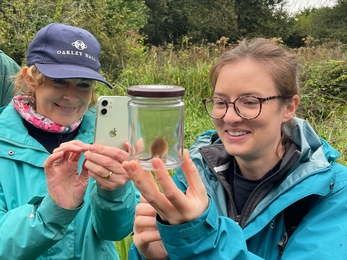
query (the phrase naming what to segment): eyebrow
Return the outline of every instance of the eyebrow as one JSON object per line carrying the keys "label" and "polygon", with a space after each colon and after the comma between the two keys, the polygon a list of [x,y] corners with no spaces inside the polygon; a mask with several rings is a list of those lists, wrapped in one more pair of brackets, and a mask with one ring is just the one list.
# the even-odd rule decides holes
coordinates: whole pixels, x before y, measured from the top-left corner
{"label": "eyebrow", "polygon": [[[247,93],[242,93],[238,95],[237,96],[237,97],[246,96],[263,96],[264,94],[257,93],[253,92],[245,92]],[[220,96],[226,98],[230,98],[230,95],[223,93],[216,92],[212,95],[215,96]]]}

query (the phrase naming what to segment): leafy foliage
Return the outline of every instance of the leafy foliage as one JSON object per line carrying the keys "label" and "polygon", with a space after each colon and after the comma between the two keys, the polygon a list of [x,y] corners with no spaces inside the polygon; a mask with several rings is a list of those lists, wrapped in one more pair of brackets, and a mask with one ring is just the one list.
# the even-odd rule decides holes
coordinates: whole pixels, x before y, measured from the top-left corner
{"label": "leafy foliage", "polygon": [[347,104],[347,62],[340,60],[333,60],[329,61],[312,62],[304,65],[304,71],[301,77],[302,84],[301,103],[298,113],[304,117],[319,119],[324,119],[328,117],[331,111],[343,113],[344,110]]}
{"label": "leafy foliage", "polygon": [[129,39],[130,30],[136,32],[143,27],[147,20],[145,12],[146,7],[142,0],[63,0],[56,1],[50,0],[29,0],[25,2],[20,0],[4,0],[0,2],[0,48],[20,64],[25,64],[25,53],[29,43],[37,31],[48,24],[54,22],[66,23],[86,29],[93,33],[99,41],[102,47],[102,51],[100,59],[103,72],[107,75],[108,81],[114,82],[123,66],[122,62],[128,57],[130,45],[126,43]]}
{"label": "leafy foliage", "polygon": [[204,42],[215,42],[223,36],[235,42],[241,37],[260,35],[270,37],[280,37],[284,38],[288,37],[290,30],[288,24],[292,21],[284,9],[285,1],[281,0],[217,0],[213,1],[201,0],[160,0],[156,1],[150,0],[146,0],[145,2],[149,9],[148,13],[149,17],[149,21],[142,31],[148,38],[149,43],[156,45],[164,45],[170,43],[178,44],[184,37],[188,37],[192,43],[197,44]]}
{"label": "leafy foliage", "polygon": [[254,36],[277,37],[285,38],[288,37],[289,33],[290,24],[291,20],[288,14],[284,8],[287,1],[281,0],[236,0],[236,11],[238,18],[238,24],[239,36],[246,37]]}
{"label": "leafy foliage", "polygon": [[297,21],[294,26],[298,35],[305,36],[310,36],[317,39],[327,38],[334,41],[339,41],[343,43],[347,43],[347,19],[346,15],[347,9],[347,0],[338,0],[336,5],[332,7],[327,7],[307,9],[303,11],[296,15],[296,19]]}

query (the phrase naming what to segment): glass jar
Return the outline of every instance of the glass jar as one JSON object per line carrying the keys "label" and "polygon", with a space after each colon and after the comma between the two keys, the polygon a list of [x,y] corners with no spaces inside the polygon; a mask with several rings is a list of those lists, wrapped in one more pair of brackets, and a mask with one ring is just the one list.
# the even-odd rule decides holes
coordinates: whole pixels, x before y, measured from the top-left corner
{"label": "glass jar", "polygon": [[184,103],[181,99],[185,93],[185,89],[179,86],[165,85],[138,85],[129,87],[127,91],[131,99],[128,104],[129,118],[129,127],[130,159],[139,161],[142,167],[147,170],[152,170],[151,162],[153,158],[160,158],[165,164],[167,169],[172,169],[182,165],[184,142]]}

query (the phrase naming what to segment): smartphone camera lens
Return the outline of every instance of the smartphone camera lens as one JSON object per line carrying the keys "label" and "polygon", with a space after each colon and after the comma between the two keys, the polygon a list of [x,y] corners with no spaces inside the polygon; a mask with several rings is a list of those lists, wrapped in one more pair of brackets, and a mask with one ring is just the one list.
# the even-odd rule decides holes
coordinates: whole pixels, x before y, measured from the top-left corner
{"label": "smartphone camera lens", "polygon": [[103,100],[102,103],[103,106],[107,106],[108,105],[108,101],[107,100]]}
{"label": "smartphone camera lens", "polygon": [[103,115],[107,114],[107,108],[106,110],[105,108],[101,110],[101,114]]}

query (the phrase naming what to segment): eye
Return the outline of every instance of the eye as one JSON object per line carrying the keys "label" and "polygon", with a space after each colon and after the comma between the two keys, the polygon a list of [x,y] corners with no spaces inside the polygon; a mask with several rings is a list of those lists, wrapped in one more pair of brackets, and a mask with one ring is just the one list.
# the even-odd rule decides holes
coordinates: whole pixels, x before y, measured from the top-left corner
{"label": "eye", "polygon": [[53,82],[57,84],[65,84],[66,82],[66,80],[62,79],[52,79]]}
{"label": "eye", "polygon": [[77,87],[83,90],[90,90],[94,85],[94,81],[92,80],[84,80],[80,81],[77,81],[76,86],[77,84]]}
{"label": "eye", "polygon": [[214,101],[214,105],[217,107],[225,107],[226,104],[225,103],[222,99],[218,98],[214,98],[213,101]]}
{"label": "eye", "polygon": [[78,86],[82,88],[86,89],[91,87],[91,84],[86,82],[82,82],[78,83]]}
{"label": "eye", "polygon": [[238,103],[248,107],[257,106],[259,105],[259,100],[257,98],[251,97],[243,97],[238,100]]}

